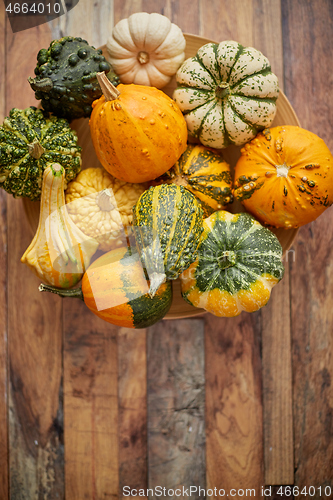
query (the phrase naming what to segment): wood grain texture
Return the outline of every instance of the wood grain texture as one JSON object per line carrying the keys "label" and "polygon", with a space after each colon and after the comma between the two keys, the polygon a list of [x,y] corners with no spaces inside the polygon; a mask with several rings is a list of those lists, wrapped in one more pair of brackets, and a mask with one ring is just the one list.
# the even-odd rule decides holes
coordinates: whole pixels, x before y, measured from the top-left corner
{"label": "wood grain texture", "polygon": [[[205,487],[205,434],[204,411],[205,392],[204,387],[204,327],[203,320],[178,320],[164,321],[148,329],[147,345],[148,359],[148,479],[149,488],[160,486],[170,488],[197,486]],[[154,494],[149,498],[158,498]],[[198,498],[195,493],[191,498]]]}
{"label": "wood grain texture", "polygon": [[[63,454],[61,408],[59,408],[59,397],[62,368],[62,345],[61,304],[52,297],[42,296],[38,291],[39,280],[20,261],[21,256],[31,241],[31,235],[28,229],[21,201],[8,196],[8,225],[11,229],[8,234],[8,340],[10,375],[9,386],[9,438],[10,486],[11,498],[48,498],[63,497]],[[34,96],[26,80],[33,73],[37,52],[50,36],[47,24],[13,35],[7,24],[6,90],[7,102],[7,112],[13,107],[23,108],[35,103]],[[22,88],[22,82],[26,82],[26,86]],[[26,57],[22,58],[22,53],[26,53]],[[29,45],[29,53],[25,52]]]}
{"label": "wood grain texture", "polygon": [[[78,301],[64,301],[64,396],[61,381],[61,299],[37,293],[38,280],[18,261],[30,239],[20,201],[0,193],[0,298],[5,304],[6,216],[9,230],[8,250],[9,298],[8,347],[10,365],[6,358],[6,334],[4,306],[0,316],[0,498],[8,499],[6,425],[8,402],[10,422],[10,467],[11,499],[64,498],[63,399],[65,408],[66,500],[110,498],[121,496],[121,488],[128,480],[139,486],[193,482],[194,473],[200,487],[261,488],[265,480],[274,482],[290,473],[292,461],[290,446],[290,394],[288,352],[292,346],[293,401],[295,452],[295,485],[333,485],[332,372],[333,290],[332,249],[333,217],[331,208],[315,222],[302,228],[289,261],[290,289],[287,277],[274,290],[269,305],[261,312],[229,320],[206,316],[206,389],[201,376],[198,388],[186,371],[193,361],[203,357],[203,344],[190,342],[191,335],[203,336],[203,320],[184,320],[170,323],[162,322],[149,329],[148,393],[149,455],[147,460],[145,425],[145,331],[135,332],[117,329],[97,319]],[[13,106],[23,107],[35,102],[32,90],[22,84],[32,72],[39,47],[47,47],[50,39],[67,34],[80,35],[96,46],[105,43],[113,23],[135,12],[143,11],[164,13],[185,31],[218,40],[230,38],[257,47],[267,55],[303,126],[323,137],[332,152],[331,120],[333,76],[332,72],[333,14],[331,1],[269,0],[236,0],[232,5],[225,0],[165,0],[117,0],[113,2],[81,0],[73,11],[52,23],[51,33],[47,25],[14,35],[7,33],[5,45],[0,5],[0,115],[4,113],[2,69],[7,65],[1,57],[6,47],[8,74],[8,98],[6,112]],[[202,398],[206,390],[206,408],[207,478],[205,482],[205,438],[198,426],[203,420]],[[8,401],[6,397],[6,363],[10,369]],[[282,498],[277,486],[273,487],[271,498]],[[199,397],[199,406],[188,401],[191,394]],[[277,455],[266,455],[273,442]],[[292,344],[288,343],[289,326],[292,333]],[[263,361],[260,355],[262,333]],[[8,214],[4,209],[8,197]]]}
{"label": "wood grain texture", "polygon": [[[172,387],[168,388],[162,380],[156,381],[152,374],[156,369],[167,370],[167,362],[179,376],[184,378],[183,371],[188,369],[183,365],[176,352],[176,345],[184,356],[188,349],[194,358],[203,360],[202,346],[198,342],[190,346],[187,337],[193,325],[198,324],[203,328],[201,323],[194,323],[190,320],[182,320],[179,324],[175,321],[169,322],[160,322],[150,330],[150,357],[148,361],[148,399],[150,403],[148,427],[148,479],[149,487],[162,484],[163,486],[174,485],[181,481],[189,485],[197,474],[196,482],[202,486],[204,482],[204,436],[197,434],[203,432],[203,428],[198,425],[199,420],[203,426],[203,417],[197,417],[203,410],[202,405],[199,410],[189,408],[188,410],[173,410],[173,404],[170,400],[172,391],[180,391],[176,381],[169,381]],[[125,2],[118,0],[114,0],[114,22],[116,23],[121,19],[126,18],[134,12],[157,12],[167,16],[173,22],[178,23],[184,32],[198,33],[199,25],[199,17],[195,12],[198,2],[183,1],[175,4],[169,0]],[[164,343],[170,347],[170,351],[179,362],[179,365],[174,362],[172,354],[167,360],[163,349]],[[173,327],[178,329],[180,338],[179,343],[175,343]],[[120,453],[120,462],[125,454],[123,446],[124,442],[121,438]],[[158,396],[154,387],[155,382],[159,383],[161,391]],[[189,380],[189,399],[193,394],[193,388]],[[152,344],[152,331],[154,331],[155,340]],[[159,405],[161,401],[170,409]],[[186,427],[186,421],[190,429],[191,435]],[[163,464],[164,459],[171,462]],[[185,451],[189,445],[191,451]],[[199,414],[192,416],[193,411]],[[139,422],[141,417],[138,412]]]}
{"label": "wood grain texture", "polygon": [[87,40],[89,44],[98,47],[106,43],[106,41],[110,34],[113,26],[113,0],[106,1],[100,0],[90,1],[92,0],[80,0],[78,4],[67,14],[49,23],[51,28],[52,38],[56,39],[61,37],[70,35],[79,37],[79,36]]}
{"label": "wood grain texture", "polygon": [[281,9],[280,0],[241,0],[235,0],[230,9],[230,3],[226,0],[210,0],[209,5],[204,0],[200,0],[200,35],[210,37],[218,42],[225,40],[235,40],[245,46],[252,46],[263,52],[269,60],[271,64],[273,72],[277,75],[282,87],[283,77],[282,41],[281,34]]}
{"label": "wood grain texture", "polygon": [[104,498],[118,498],[119,475],[118,470],[118,416],[117,383],[118,372],[117,365],[117,328],[94,316],[79,299],[64,299],[64,404],[65,424],[64,433],[66,473],[66,499],[97,500]]}
{"label": "wood grain texture", "polygon": [[[264,426],[263,433],[265,484],[272,485],[284,485],[292,484],[294,479],[292,393],[291,344],[290,311],[289,299],[290,293],[290,282],[288,269],[287,268],[283,280],[273,291],[268,305],[262,309],[262,347],[263,369],[262,377],[263,391],[263,418]],[[281,91],[284,87],[282,27],[281,22],[281,0],[264,0],[254,2],[253,17],[253,45],[264,53],[268,58],[271,64],[272,70],[278,77]],[[288,259],[294,255],[290,251],[285,257],[285,267],[289,266]]]}
{"label": "wood grain texture", "polygon": [[147,470],[147,366],[146,343],[146,329],[135,330],[122,328],[118,332],[118,376],[119,380],[118,389],[119,421],[118,425],[119,441],[119,487],[120,495],[125,485],[137,489],[146,489],[148,485]]}
{"label": "wood grain texture", "polygon": [[[290,334],[289,262],[284,262],[286,268],[283,280],[273,289],[271,298],[266,307],[262,309],[262,355],[263,371],[262,375],[263,383],[264,442],[265,480],[266,485],[284,485],[292,484],[294,480],[293,441],[292,389],[291,343]],[[288,253],[288,259],[293,254]]]}
{"label": "wood grain texture", "polygon": [[[251,440],[257,439],[257,447],[261,446],[262,438],[265,446],[265,476],[267,484],[287,484],[292,480],[293,470],[292,452],[293,448],[292,433],[291,391],[292,387],[291,368],[289,307],[285,297],[289,298],[289,280],[287,275],[282,286],[276,287],[270,301],[270,307],[262,312],[261,331],[264,356],[272,362],[263,373],[264,393],[263,391],[264,431],[260,429],[261,420],[256,422],[253,431],[253,436],[247,435],[247,443],[256,446]],[[242,0],[236,0],[231,8],[227,1],[210,2],[210,9],[201,9],[201,34],[207,35],[208,31],[210,36],[218,41],[229,39],[236,40],[245,46],[253,46],[262,51],[268,58],[274,72],[278,76],[281,88],[283,88],[283,62],[280,0],[255,0],[246,2],[246,9]],[[207,461],[207,475],[217,481],[220,464],[213,460],[216,452],[214,443],[215,433],[220,433],[219,422],[216,418],[213,424],[215,431],[207,436],[207,453],[212,450],[212,459]],[[255,482],[255,477],[263,477],[258,453],[256,466],[252,471],[253,478],[248,478],[249,471],[246,471],[246,481]],[[214,356],[214,369],[217,373],[218,360],[212,348],[206,352],[206,363],[208,367],[213,366],[210,356]],[[228,468],[224,466],[225,484],[233,482],[234,471],[232,467]],[[284,379],[284,384],[279,384],[281,366],[288,366],[289,370]],[[225,323],[215,318],[213,322],[217,333]],[[252,377],[252,368],[251,363],[247,365],[250,371],[243,374],[250,381]],[[231,413],[231,401],[223,401],[223,407]],[[207,398],[207,415],[211,415],[215,405],[212,397],[213,408],[208,408],[210,402]],[[227,464],[229,458],[220,451],[219,458]],[[247,315],[243,319],[248,325],[251,330],[251,320]],[[261,412],[261,400],[257,398],[257,411]],[[235,418],[243,412],[240,404]],[[260,363],[260,352],[256,351],[259,359],[252,364]],[[219,340],[212,338],[211,342],[214,346]],[[279,321],[282,314],[288,321]],[[221,373],[217,378],[222,385]],[[284,334],[283,339],[279,332],[283,329]],[[272,447],[272,442],[280,444]],[[236,330],[241,339],[241,332]],[[228,439],[232,442],[232,434]],[[237,321],[231,320],[238,326]],[[257,318],[261,316],[259,311]],[[211,381],[207,380],[207,386]]]}
{"label": "wood grain texture", "polygon": [[[7,374],[8,366],[7,361],[8,357],[7,346],[7,256],[7,194],[1,189],[0,196],[0,302],[2,306],[0,312],[0,498],[5,500],[9,497],[8,470],[8,443],[7,388],[8,378]],[[5,9],[4,3],[0,3],[0,8],[0,123],[2,123],[5,116],[5,52],[6,48]]]}
{"label": "wood grain texture", "polygon": [[[301,228],[295,247],[295,261],[291,265],[291,321],[292,333],[295,455],[295,484],[300,486],[309,485],[321,486],[333,484],[333,443],[332,439],[333,405],[332,383],[333,371],[333,341],[332,337],[333,325],[333,252],[333,208],[329,209],[314,222]],[[285,90],[299,116],[302,126],[322,137],[333,152],[333,140],[329,126],[333,101],[332,91],[333,77],[331,69],[333,61],[333,16],[332,3],[328,0],[320,0],[316,3],[296,1],[282,2],[285,76]],[[319,63],[325,53],[325,65]]]}
{"label": "wood grain texture", "polygon": [[[118,436],[118,413],[117,328],[96,318],[79,300],[64,302],[63,322],[64,336],[64,397],[65,427],[64,432],[66,472],[66,499],[80,499],[98,500],[102,498],[118,498],[119,483]],[[68,13],[51,23],[52,38],[70,35],[80,36],[96,47],[105,43],[113,24],[113,2],[80,0],[79,4]]]}
{"label": "wood grain texture", "polygon": [[261,321],[259,313],[247,314],[243,313],[236,318],[217,318],[209,314],[206,317],[205,336],[206,366],[206,453],[207,487],[227,490],[231,488],[256,488],[257,495],[264,481],[262,435],[261,373],[260,342]]}
{"label": "wood grain texture", "polygon": [[171,0],[142,0],[128,1],[114,0],[114,22],[115,24],[122,19],[127,18],[132,14],[136,12],[146,12],[151,13],[156,12],[166,16],[173,22],[177,24],[181,28],[183,32],[199,35],[200,23],[200,17],[199,12],[200,4],[200,0],[183,0],[179,2],[174,2]]}

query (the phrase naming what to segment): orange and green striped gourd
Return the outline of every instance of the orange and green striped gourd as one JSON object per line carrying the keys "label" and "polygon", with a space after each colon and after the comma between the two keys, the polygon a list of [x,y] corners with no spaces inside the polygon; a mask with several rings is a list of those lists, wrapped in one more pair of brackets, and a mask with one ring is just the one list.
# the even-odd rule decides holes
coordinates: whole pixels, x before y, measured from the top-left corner
{"label": "orange and green striped gourd", "polygon": [[203,230],[198,250],[197,258],[191,266],[180,275],[182,296],[187,302],[196,307],[204,309],[217,316],[230,317],[239,315],[242,311],[253,312],[259,309],[268,302],[272,287],[278,283],[283,277],[284,269],[282,262],[282,248],[277,238],[269,229],[265,228],[250,215],[246,213],[232,214],[225,211],[219,211],[214,213],[203,222]]}
{"label": "orange and green striped gourd", "polygon": [[125,247],[121,247],[104,254],[92,263],[83,276],[81,287],[69,290],[61,290],[41,283],[39,290],[53,292],[62,297],[69,297],[80,298],[95,315],[107,322],[123,327],[139,329],[149,327],[163,318],[170,308],[172,300],[172,287],[170,282],[163,283],[156,292],[152,299],[149,294],[149,283],[146,279],[144,271],[140,261],[139,254]]}
{"label": "orange and green striped gourd", "polygon": [[233,201],[232,188],[232,181],[229,164],[215,150],[196,144],[188,144],[187,148],[172,168],[154,182],[157,184],[164,183],[172,183],[183,186],[196,196],[200,202],[203,209],[204,217],[207,217],[215,211],[223,209]]}
{"label": "orange and green striped gourd", "polygon": [[133,223],[137,246],[151,280],[150,293],[154,293],[155,288],[166,279],[173,280],[195,260],[197,250],[202,229],[203,213],[199,202],[194,195],[182,186],[171,184],[163,184],[151,187],[142,194],[133,209]]}

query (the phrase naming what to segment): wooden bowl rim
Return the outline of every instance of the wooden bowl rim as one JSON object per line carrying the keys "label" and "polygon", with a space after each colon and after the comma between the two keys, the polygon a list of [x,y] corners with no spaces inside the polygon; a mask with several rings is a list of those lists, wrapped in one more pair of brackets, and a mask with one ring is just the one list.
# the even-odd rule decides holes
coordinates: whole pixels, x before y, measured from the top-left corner
{"label": "wooden bowl rim", "polygon": [[[184,313],[178,312],[168,312],[163,319],[177,319],[201,316],[207,313],[204,309],[196,308],[185,302],[181,296],[177,288],[177,297],[175,297],[172,305],[179,300],[182,300],[187,309]],[[294,124],[300,126],[298,118],[288,99],[282,90],[280,88],[277,106],[283,102],[283,104],[288,110],[288,118],[294,122]],[[24,198],[22,198],[24,208],[32,234],[35,232],[34,225],[31,219],[35,219],[36,205],[35,205],[34,209],[32,204],[36,203]],[[188,33],[183,33],[186,41],[186,47],[189,42],[196,42],[198,48],[208,43],[221,43],[200,36]],[[295,240],[299,229],[294,229],[286,230],[286,229],[282,231],[288,231],[293,234],[283,252],[284,257],[290,248]],[[107,59],[108,57],[106,45],[100,47]],[[180,287],[180,282],[178,278],[175,285],[173,285],[173,289]],[[163,88],[162,91],[172,86],[173,77],[170,83]],[[193,55],[186,55],[186,58],[193,57]]]}

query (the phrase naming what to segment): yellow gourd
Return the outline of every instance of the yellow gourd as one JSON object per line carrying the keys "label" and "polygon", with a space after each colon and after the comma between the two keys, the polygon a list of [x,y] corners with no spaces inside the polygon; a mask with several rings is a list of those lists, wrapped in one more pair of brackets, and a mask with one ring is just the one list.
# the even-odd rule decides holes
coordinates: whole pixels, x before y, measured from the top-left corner
{"label": "yellow gourd", "polygon": [[123,246],[125,242],[124,228],[132,223],[133,214],[132,209],[139,198],[146,188],[145,184],[135,184],[117,180],[112,176],[103,168],[86,168],[75,179],[69,183],[66,192],[66,200],[68,212],[74,223],[87,235],[95,239],[99,242],[99,250],[108,251],[118,246]]}
{"label": "yellow gourd", "polygon": [[44,172],[43,177],[39,224],[35,235],[31,243],[22,257],[21,262],[26,264],[43,282],[61,288],[70,288],[80,280],[90,263],[91,258],[98,248],[98,242],[84,234],[73,222],[69,216],[65,205],[64,184],[64,168],[59,164],[54,164],[47,167]]}

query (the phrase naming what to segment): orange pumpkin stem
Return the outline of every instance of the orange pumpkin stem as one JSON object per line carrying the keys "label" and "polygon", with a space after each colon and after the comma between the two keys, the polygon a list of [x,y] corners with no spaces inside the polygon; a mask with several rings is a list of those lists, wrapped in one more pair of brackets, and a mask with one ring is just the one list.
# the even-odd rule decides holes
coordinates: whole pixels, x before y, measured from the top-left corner
{"label": "orange pumpkin stem", "polygon": [[120,93],[117,89],[110,81],[107,77],[105,73],[106,72],[100,72],[96,74],[97,78],[97,79],[102,91],[105,98],[105,101],[109,101],[117,99],[119,97]]}

